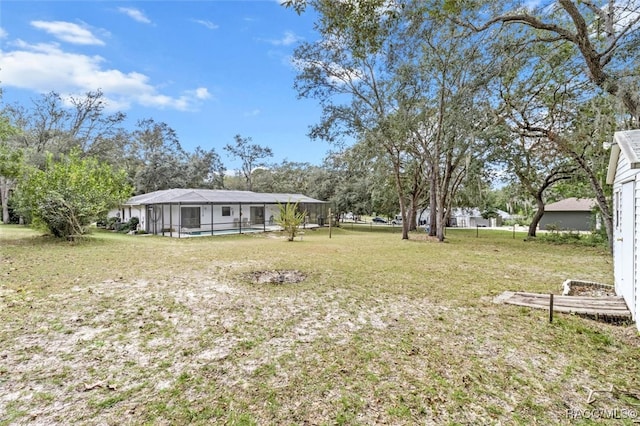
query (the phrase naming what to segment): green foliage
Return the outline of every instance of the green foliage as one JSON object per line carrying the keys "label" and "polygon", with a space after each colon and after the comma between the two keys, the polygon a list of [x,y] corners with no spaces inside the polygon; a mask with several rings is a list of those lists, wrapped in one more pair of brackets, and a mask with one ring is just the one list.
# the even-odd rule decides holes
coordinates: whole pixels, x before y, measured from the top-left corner
{"label": "green foliage", "polygon": [[14,148],[0,139],[0,176],[11,178],[17,177],[20,173],[23,162],[23,154],[22,150]]}
{"label": "green foliage", "polygon": [[225,145],[224,150],[227,151],[232,158],[240,159],[242,161],[241,172],[245,179],[246,183],[246,189],[252,192],[252,174],[256,168],[267,166],[265,159],[273,156],[272,150],[268,147],[264,147],[257,144],[251,144],[252,140],[249,136],[244,138],[238,134],[234,136],[235,141],[235,145],[229,144]]}
{"label": "green foliage", "polygon": [[6,117],[0,115],[0,199],[3,208],[2,219],[5,223],[11,222],[11,211],[9,210],[10,198],[10,193],[16,179],[21,173],[24,162],[24,151],[12,145],[7,140],[20,132],[12,126]]}
{"label": "green foliage", "polygon": [[137,229],[139,222],[139,218],[135,217],[131,217],[129,221],[122,223],[118,223],[114,224],[114,229],[121,233],[127,233],[131,231],[137,231]]}
{"label": "green foliage", "polygon": [[594,232],[587,234],[582,234],[576,231],[561,231],[557,229],[557,226],[551,226],[554,224],[551,224],[546,227],[553,228],[547,233],[541,233],[537,236],[536,241],[552,244],[565,245],[577,245],[582,246],[607,248],[608,244],[607,237],[603,232]]}
{"label": "green foliage", "polygon": [[33,168],[28,169],[18,189],[19,211],[31,216],[35,224],[45,227],[55,236],[62,238],[85,234],[90,223],[105,215],[107,211],[125,200],[131,193],[132,189],[127,183],[126,174],[122,171],[115,171],[108,165],[91,158],[81,159],[77,152],[73,152],[68,156],[63,156],[59,162],[53,162],[53,156],[49,156],[44,170]]}
{"label": "green foliage", "polygon": [[495,218],[499,217],[499,215],[495,208],[491,207],[489,207],[481,213],[481,216],[485,219]]}
{"label": "green foliage", "polygon": [[304,221],[305,217],[305,213],[298,210],[298,203],[291,204],[289,201],[286,205],[279,204],[279,215],[275,220],[278,225],[281,226],[288,237],[288,241],[293,241],[297,233],[300,226]]}

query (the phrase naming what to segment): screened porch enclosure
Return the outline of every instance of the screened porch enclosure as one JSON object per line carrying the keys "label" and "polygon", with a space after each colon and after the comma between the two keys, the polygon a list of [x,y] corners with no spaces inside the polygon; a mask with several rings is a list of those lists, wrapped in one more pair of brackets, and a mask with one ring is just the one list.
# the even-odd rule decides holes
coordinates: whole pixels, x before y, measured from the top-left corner
{"label": "screened porch enclosure", "polygon": [[[280,213],[279,205],[264,204],[260,206],[239,204],[227,205],[208,204],[197,206],[186,206],[178,204],[161,204],[157,205],[147,206],[146,232],[153,234],[173,236],[188,235],[213,235],[218,231],[235,231],[239,233],[274,230],[278,228],[277,219]],[[303,226],[321,224],[323,219],[328,213],[328,209],[325,204],[298,204],[298,210],[306,213]]]}
{"label": "screened porch enclosure", "polygon": [[328,204],[301,194],[286,194],[256,193],[248,191],[193,189],[170,189],[134,196],[122,205],[114,214],[121,212],[124,221],[136,215],[140,221],[140,228],[151,234],[173,236],[212,235],[216,233],[236,233],[267,231],[279,229],[277,222],[281,205],[288,203],[297,203],[298,210],[305,213],[304,227],[322,225],[328,214]]}
{"label": "screened porch enclosure", "polygon": [[200,228],[201,224],[200,219],[200,207],[181,207],[180,214],[181,221],[180,222],[182,228],[196,229]]}

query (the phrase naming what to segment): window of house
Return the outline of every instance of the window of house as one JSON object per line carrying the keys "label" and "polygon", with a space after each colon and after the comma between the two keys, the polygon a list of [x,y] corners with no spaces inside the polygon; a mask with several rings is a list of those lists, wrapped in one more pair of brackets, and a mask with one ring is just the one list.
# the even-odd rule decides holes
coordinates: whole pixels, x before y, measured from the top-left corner
{"label": "window of house", "polygon": [[181,226],[185,228],[200,228],[200,207],[181,207]]}
{"label": "window of house", "polygon": [[231,207],[227,206],[223,206],[222,209],[222,216],[231,216]]}

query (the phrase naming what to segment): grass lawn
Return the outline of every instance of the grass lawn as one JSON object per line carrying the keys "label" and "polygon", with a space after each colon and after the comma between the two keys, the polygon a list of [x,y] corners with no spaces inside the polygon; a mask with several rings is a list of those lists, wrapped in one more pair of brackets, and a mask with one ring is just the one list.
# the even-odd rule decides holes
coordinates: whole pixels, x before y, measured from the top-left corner
{"label": "grass lawn", "polygon": [[[614,415],[625,418],[640,410],[640,339],[634,325],[615,325],[559,313],[550,325],[547,312],[491,303],[494,296],[508,289],[559,294],[565,278],[612,283],[612,258],[602,249],[523,242],[524,233],[514,239],[511,232],[450,230],[445,243],[432,242],[419,232],[404,242],[398,232],[369,232],[334,229],[331,240],[326,229],[306,232],[302,240],[291,243],[276,234],[209,237],[178,239],[97,232],[90,238],[73,244],[51,240],[23,227],[0,226],[0,424],[275,424],[576,424],[602,421],[571,418]],[[253,279],[255,271],[298,270],[307,276],[300,283],[258,284]]]}

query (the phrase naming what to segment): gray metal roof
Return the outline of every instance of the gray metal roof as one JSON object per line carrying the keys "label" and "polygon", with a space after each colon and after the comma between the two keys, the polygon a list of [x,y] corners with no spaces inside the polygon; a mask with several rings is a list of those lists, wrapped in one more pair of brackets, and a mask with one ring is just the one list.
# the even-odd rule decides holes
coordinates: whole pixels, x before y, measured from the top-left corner
{"label": "gray metal roof", "polygon": [[135,196],[126,201],[123,205],[181,204],[205,204],[209,203],[220,204],[235,204],[240,203],[253,204],[271,204],[292,202],[307,203],[324,203],[323,201],[317,200],[306,196],[302,194],[291,194],[259,193],[248,191],[197,189],[185,189],[177,188],[175,189],[162,190]]}
{"label": "gray metal roof", "polygon": [[581,199],[577,198],[569,198],[553,203],[547,204],[545,207],[545,212],[560,211],[591,211],[597,204],[595,199],[589,198],[585,198]]}

